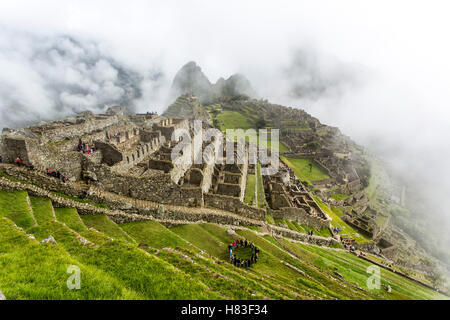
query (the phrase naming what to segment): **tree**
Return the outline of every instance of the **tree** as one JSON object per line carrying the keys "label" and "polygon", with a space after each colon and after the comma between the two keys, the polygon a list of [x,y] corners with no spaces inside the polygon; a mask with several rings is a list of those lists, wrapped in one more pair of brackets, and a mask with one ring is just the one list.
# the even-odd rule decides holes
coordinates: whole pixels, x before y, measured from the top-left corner
{"label": "tree", "polygon": [[320,148],[320,144],[318,142],[314,141],[313,141],[311,142],[310,142],[306,144],[306,148],[310,149],[311,150],[316,150]]}
{"label": "tree", "polygon": [[264,118],[262,117],[260,117],[255,123],[256,129],[261,129],[265,127],[266,126],[266,122]]}

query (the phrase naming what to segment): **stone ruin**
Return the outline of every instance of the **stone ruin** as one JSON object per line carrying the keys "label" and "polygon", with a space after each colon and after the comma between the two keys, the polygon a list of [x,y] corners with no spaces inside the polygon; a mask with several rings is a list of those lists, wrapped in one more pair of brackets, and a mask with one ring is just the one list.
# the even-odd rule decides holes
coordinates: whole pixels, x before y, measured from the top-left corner
{"label": "stone ruin", "polygon": [[[207,195],[207,206],[218,207],[243,214],[247,211],[257,212],[260,216],[262,212],[248,207],[242,202],[245,192],[248,162],[248,149],[241,155],[235,152],[234,156],[235,164],[225,164],[225,158],[221,161],[209,161],[198,164],[193,163],[192,143],[183,147],[179,152],[179,156],[172,160],[171,154],[178,142],[171,139],[176,129],[185,129],[193,136],[193,120],[168,118],[154,114],[136,114],[126,115],[124,107],[114,107],[107,110],[105,114],[94,114],[88,111],[80,113],[75,117],[40,124],[17,130],[6,129],[2,135],[1,154],[5,163],[14,163],[19,156],[25,165],[33,165],[35,169],[44,172],[48,169],[59,172],[70,181],[94,186],[102,190],[133,198],[167,204],[187,206],[205,206],[204,196]],[[208,159],[216,160],[219,141],[214,140],[209,151]],[[207,145],[203,143],[201,153]]]}
{"label": "stone ruin", "polygon": [[329,219],[304,186],[301,181],[296,178],[292,169],[287,166],[284,162],[280,161],[280,169],[277,174],[269,176],[264,176],[264,181],[265,191],[268,196],[268,201],[271,213],[275,219],[286,219],[296,221],[301,224],[305,224],[320,229],[329,226]]}
{"label": "stone ruin", "polygon": [[[216,160],[195,164],[192,143],[186,145],[179,151],[177,159],[172,159],[172,154],[179,141],[172,141],[172,136],[176,129],[186,129],[192,137],[194,130],[193,120],[169,118],[155,114],[126,114],[125,107],[112,107],[103,114],[94,114],[88,111],[80,113],[75,117],[40,124],[17,130],[6,129],[2,135],[1,154],[5,163],[13,163],[18,156],[27,165],[33,164],[36,170],[44,171],[48,168],[59,172],[73,182],[88,185],[107,192],[140,200],[172,205],[198,207],[211,207],[227,211],[251,218],[265,220],[265,215],[268,210],[276,219],[288,219],[320,229],[330,226],[329,219],[304,186],[295,176],[293,171],[280,160],[280,172],[271,176],[263,176],[263,184],[268,207],[258,208],[243,203],[248,173],[255,171],[255,166],[249,163],[249,145],[246,143],[244,152],[238,152],[235,142],[234,164],[226,164],[225,160],[226,154],[225,145],[214,140],[210,143],[202,143],[202,151],[209,145],[207,158]],[[313,161],[332,177],[328,182],[336,183],[352,191],[360,189],[359,178],[347,159],[336,156],[335,151],[328,149],[322,149],[314,155]],[[222,158],[217,161],[219,148],[223,148]],[[286,116],[299,113],[293,108]],[[209,124],[203,123],[204,128],[210,128]],[[321,125],[314,122],[316,130]]]}

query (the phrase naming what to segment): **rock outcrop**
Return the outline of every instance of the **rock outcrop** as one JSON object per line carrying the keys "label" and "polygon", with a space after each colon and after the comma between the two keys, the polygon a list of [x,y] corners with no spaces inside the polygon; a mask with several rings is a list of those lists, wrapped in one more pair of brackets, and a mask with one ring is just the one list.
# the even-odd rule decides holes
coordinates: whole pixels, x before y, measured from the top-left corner
{"label": "rock outcrop", "polygon": [[170,96],[173,99],[181,95],[188,94],[194,95],[198,97],[202,103],[206,104],[211,103],[222,97],[232,97],[240,95],[245,95],[251,97],[255,97],[256,93],[249,81],[244,75],[240,74],[233,75],[227,79],[221,78],[214,84],[207,78],[200,68],[195,62],[191,61],[183,66],[178,72],[174,78],[171,89]]}

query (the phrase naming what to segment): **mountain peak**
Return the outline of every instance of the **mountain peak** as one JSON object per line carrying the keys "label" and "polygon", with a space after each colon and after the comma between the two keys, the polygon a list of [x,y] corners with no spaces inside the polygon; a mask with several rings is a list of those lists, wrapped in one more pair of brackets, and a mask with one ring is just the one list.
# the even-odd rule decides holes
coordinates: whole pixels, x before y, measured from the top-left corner
{"label": "mountain peak", "polygon": [[173,81],[170,95],[171,99],[175,99],[181,95],[186,94],[192,94],[197,96],[202,103],[209,103],[214,101],[221,97],[228,96],[247,95],[255,98],[256,94],[249,81],[243,74],[235,74],[225,80],[222,76],[215,84],[212,84],[195,61],[190,61],[183,66],[176,74]]}

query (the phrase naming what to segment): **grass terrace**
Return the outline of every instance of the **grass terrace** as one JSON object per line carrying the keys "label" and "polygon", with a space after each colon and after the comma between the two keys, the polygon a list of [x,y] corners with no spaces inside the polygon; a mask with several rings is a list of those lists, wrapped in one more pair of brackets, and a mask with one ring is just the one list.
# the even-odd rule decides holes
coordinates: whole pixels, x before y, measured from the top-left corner
{"label": "grass terrace", "polygon": [[248,174],[247,176],[246,187],[245,191],[244,202],[247,204],[252,205],[255,200],[255,175],[253,174]]}
{"label": "grass terrace", "polygon": [[[328,175],[315,165],[311,159],[295,158],[291,157],[281,156],[281,158],[290,168],[294,170],[295,175],[302,181],[307,181],[311,183],[321,180],[328,179],[331,177]],[[312,165],[312,169],[310,173],[310,163]]]}
{"label": "grass terrace", "polygon": [[339,235],[350,237],[356,240],[360,244],[373,241],[368,239],[359,233],[341,219],[340,215],[341,211],[337,208],[331,209],[323,202],[317,197],[313,196],[314,199],[319,206],[322,210],[324,212],[331,218],[331,225],[334,227],[338,227],[342,229]]}

